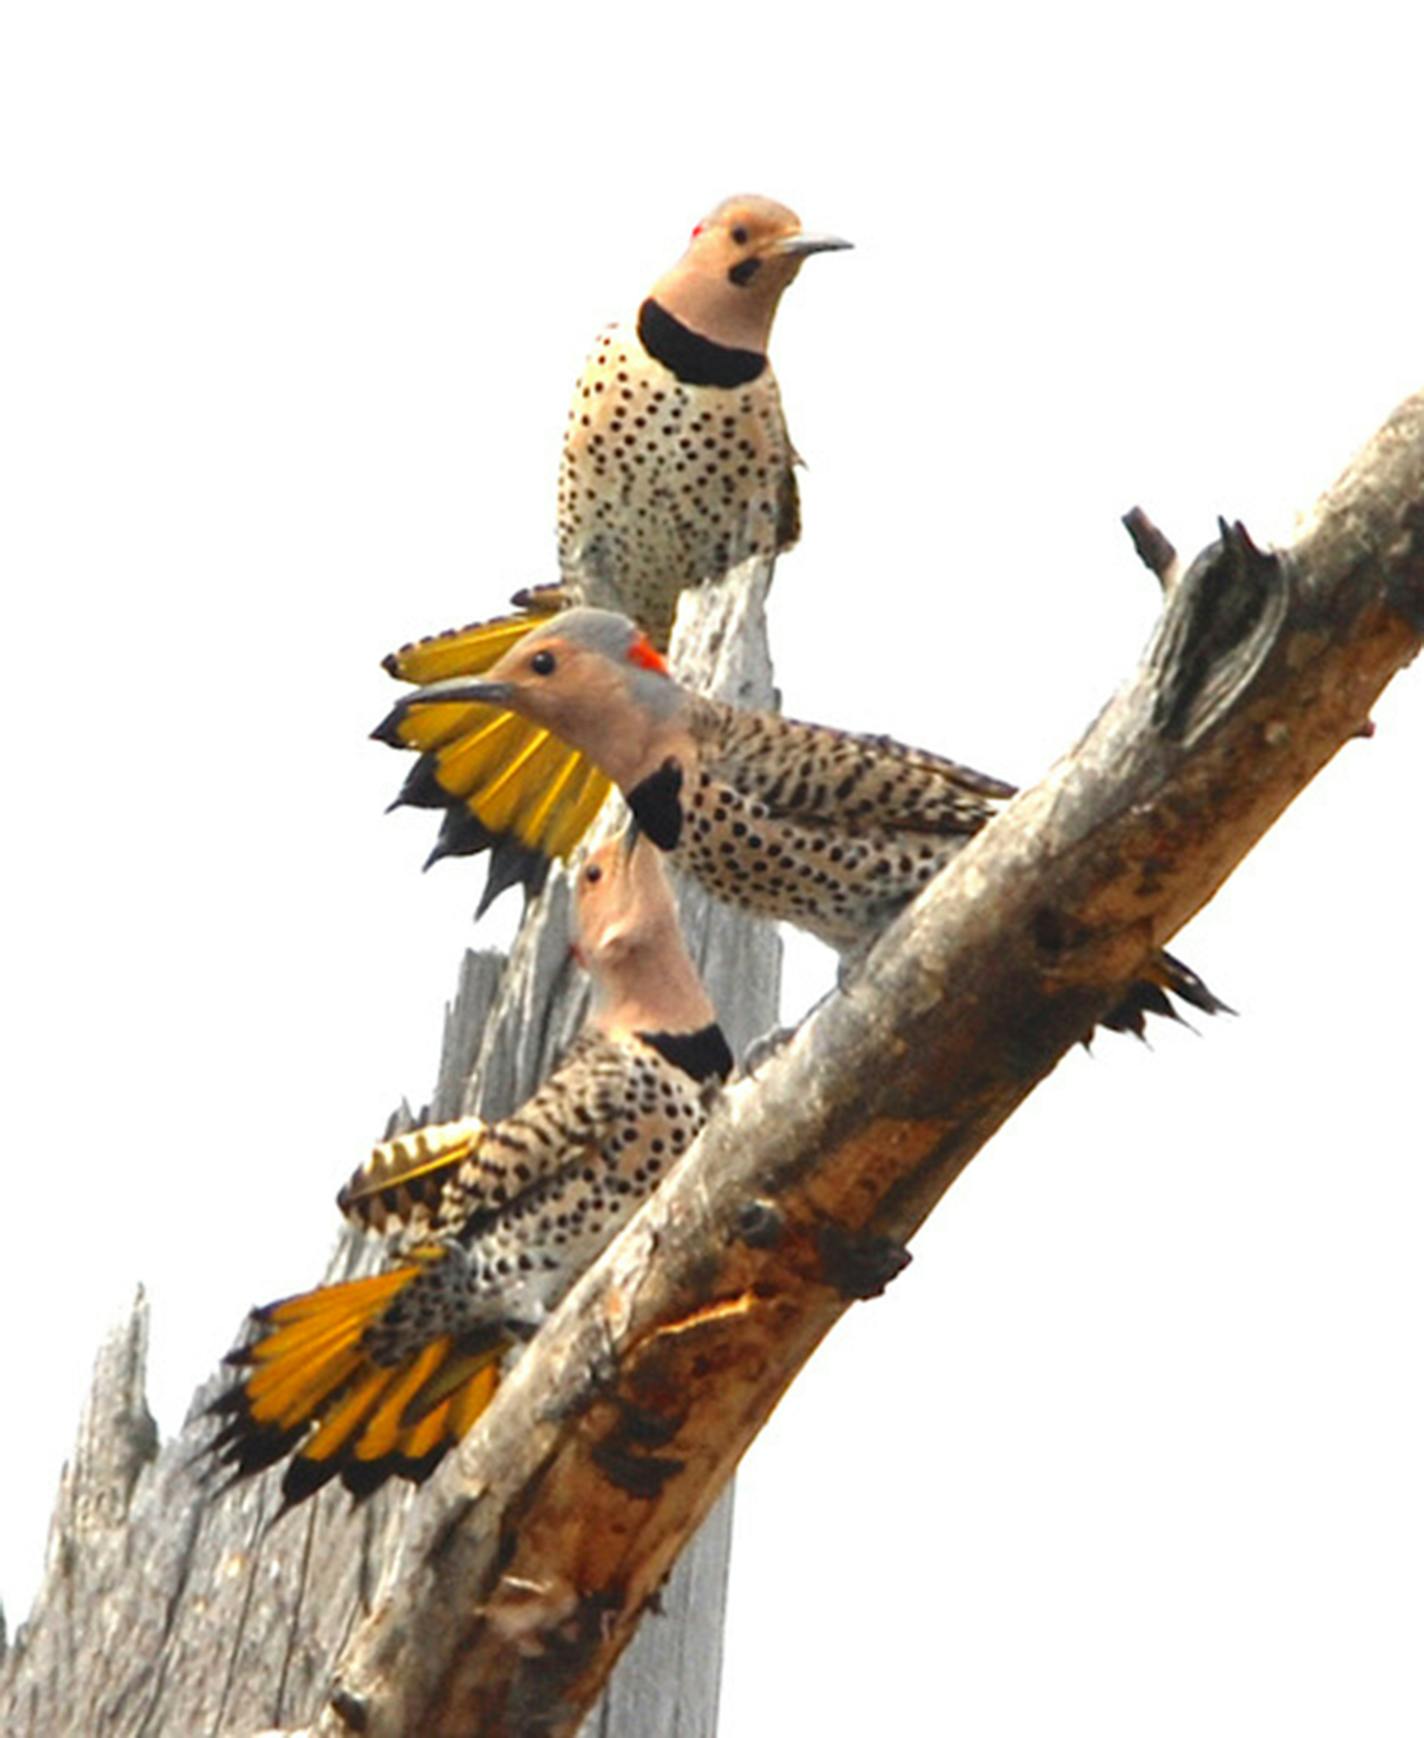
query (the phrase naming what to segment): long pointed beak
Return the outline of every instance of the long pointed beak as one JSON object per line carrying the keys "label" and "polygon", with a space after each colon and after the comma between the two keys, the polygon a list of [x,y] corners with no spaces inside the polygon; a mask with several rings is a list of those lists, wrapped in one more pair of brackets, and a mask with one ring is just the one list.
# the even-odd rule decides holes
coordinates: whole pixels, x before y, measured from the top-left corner
{"label": "long pointed beak", "polygon": [[403,706],[427,704],[476,703],[497,706],[508,706],[517,692],[514,685],[507,682],[495,682],[459,677],[454,677],[433,682],[418,688],[403,698]]}
{"label": "long pointed beak", "polygon": [[832,235],[799,232],[779,239],[774,245],[773,251],[787,257],[799,258],[822,252],[849,250],[855,245],[848,240]]}

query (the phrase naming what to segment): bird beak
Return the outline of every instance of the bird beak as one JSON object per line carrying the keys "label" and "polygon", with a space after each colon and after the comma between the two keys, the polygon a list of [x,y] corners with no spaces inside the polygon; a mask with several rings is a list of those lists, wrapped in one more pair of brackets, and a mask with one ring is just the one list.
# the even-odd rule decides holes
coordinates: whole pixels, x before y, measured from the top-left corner
{"label": "bird beak", "polygon": [[854,244],[842,238],[831,235],[798,232],[778,239],[769,250],[784,257],[802,258],[816,253],[851,249]]}
{"label": "bird beak", "polygon": [[641,836],[642,830],[636,816],[631,815],[622,837],[621,846],[621,855],[625,864],[630,860]]}
{"label": "bird beak", "polygon": [[514,683],[473,680],[462,677],[453,677],[425,685],[404,697],[403,705],[469,703],[508,707],[517,693]]}

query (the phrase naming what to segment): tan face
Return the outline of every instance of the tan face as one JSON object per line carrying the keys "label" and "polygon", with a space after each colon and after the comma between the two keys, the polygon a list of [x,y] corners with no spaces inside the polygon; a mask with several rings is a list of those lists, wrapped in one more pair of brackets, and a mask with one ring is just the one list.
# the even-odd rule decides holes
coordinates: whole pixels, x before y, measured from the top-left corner
{"label": "tan face", "polygon": [[574,881],[575,924],[580,940],[574,952],[594,977],[594,1021],[607,1032],[692,1032],[714,1023],[716,1015],[686,950],[669,882],[658,850],[644,837],[635,838],[630,850],[627,834],[598,846],[583,862]]}
{"label": "tan face", "polygon": [[653,299],[699,335],[724,344],[764,352],[778,300],[809,253],[842,248],[850,245],[834,237],[807,235],[796,213],[776,201],[744,194],[724,201],[696,226],[683,258],[653,287]]}
{"label": "tan face", "polygon": [[480,684],[508,691],[490,699],[549,729],[572,747],[581,750],[618,782],[639,775],[657,721],[633,701],[627,678],[640,669],[666,672],[662,659],[646,639],[639,636],[619,660],[550,628],[535,632],[519,642],[484,674]]}
{"label": "tan face", "polygon": [[694,229],[683,263],[732,290],[741,289],[749,299],[769,293],[775,298],[794,279],[804,256],[787,249],[803,233],[800,219],[792,210],[773,201],[754,197],[738,197],[723,202]]}
{"label": "tan face", "polygon": [[618,967],[640,948],[655,945],[663,928],[675,919],[671,896],[657,851],[644,840],[638,840],[630,851],[621,837],[604,842],[585,858],[575,886],[575,913],[579,959],[589,969]]}

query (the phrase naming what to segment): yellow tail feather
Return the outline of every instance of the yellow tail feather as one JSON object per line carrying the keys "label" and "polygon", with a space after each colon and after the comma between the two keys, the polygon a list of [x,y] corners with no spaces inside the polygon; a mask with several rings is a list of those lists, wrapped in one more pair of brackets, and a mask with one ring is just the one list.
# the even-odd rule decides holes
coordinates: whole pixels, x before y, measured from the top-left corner
{"label": "yellow tail feather", "polygon": [[383,666],[396,679],[423,685],[436,680],[483,673],[528,632],[548,620],[549,616],[566,606],[567,598],[555,587],[522,592],[519,601],[524,606],[518,613],[445,631],[405,645],[385,658]]}
{"label": "yellow tail feather", "polygon": [[288,1358],[262,1365],[245,1383],[245,1396],[252,1420],[286,1429],[302,1423],[355,1373],[362,1361],[356,1345],[360,1330],[350,1329],[324,1343],[301,1347]]}
{"label": "yellow tail feather", "polygon": [[576,775],[572,781],[568,797],[547,820],[542,847],[551,858],[563,858],[569,855],[582,839],[601,808],[612,787],[611,782],[597,767],[579,757],[571,757],[578,761]]}
{"label": "yellow tail feather", "polygon": [[[412,1462],[420,1462],[433,1452],[447,1436],[452,1442],[460,1439],[465,1431],[452,1427],[453,1400],[447,1399],[425,1415],[407,1433],[402,1444],[404,1458]],[[479,1413],[485,1409],[486,1399],[479,1408]]]}
{"label": "yellow tail feather", "polygon": [[[408,1431],[405,1425],[407,1409],[441,1363],[449,1354],[451,1340],[446,1336],[428,1345],[400,1374],[400,1379],[382,1397],[380,1405],[364,1426],[353,1448],[357,1458],[374,1460],[393,1453]],[[312,1458],[319,1458],[315,1439],[303,1452]]]}
{"label": "yellow tail feather", "polygon": [[354,1495],[365,1495],[393,1476],[422,1480],[475,1422],[496,1390],[505,1341],[496,1335],[477,1346],[458,1346],[448,1333],[418,1348],[398,1364],[377,1365],[365,1348],[366,1331],[381,1320],[393,1299],[417,1278],[436,1251],[431,1249],[389,1272],[316,1289],[254,1312],[259,1331],[253,1343],[232,1354],[229,1361],[247,1366],[243,1379],[210,1408],[226,1420],[210,1450],[239,1477],[291,1457],[281,1488],[290,1505],[337,1476]]}
{"label": "yellow tail feather", "polygon": [[450,1398],[450,1430],[454,1440],[461,1440],[492,1400],[499,1382],[499,1365],[493,1362],[474,1374],[461,1391]]}
{"label": "yellow tail feather", "polygon": [[301,1447],[300,1458],[310,1462],[330,1461],[350,1438],[397,1379],[399,1373],[396,1369],[367,1365],[343,1394],[323,1415],[316,1431]]}
{"label": "yellow tail feather", "polygon": [[[546,731],[514,715],[482,705],[451,702],[397,707],[374,734],[390,745],[415,751],[420,757],[396,801],[415,806],[445,808],[447,816],[431,858],[492,850],[489,886],[480,909],[508,885],[521,881],[531,893],[542,885],[549,861],[567,856],[581,840],[611,787],[608,779],[580,755]],[[520,595],[526,612],[472,625],[408,645],[384,660],[387,671],[402,680],[421,684],[456,676],[481,674],[524,636],[569,600],[559,587]]]}
{"label": "yellow tail feather", "polygon": [[411,1263],[391,1271],[329,1287],[282,1301],[261,1314],[264,1324],[272,1324],[241,1357],[254,1367],[244,1386],[252,1418],[259,1423],[273,1422],[286,1427],[309,1415],[360,1363],[360,1353],[353,1351],[366,1329],[380,1318],[391,1300],[417,1277],[421,1267]]}
{"label": "yellow tail feather", "polygon": [[402,713],[394,729],[399,746],[433,755],[435,773],[447,794],[463,797],[473,790],[489,766],[499,764],[507,750],[508,733],[519,728],[514,715],[482,704],[455,701],[420,705]]}
{"label": "yellow tail feather", "polygon": [[439,793],[442,807],[465,810],[492,839],[508,836],[524,848],[550,859],[567,855],[583,836],[611,786],[609,779],[580,754],[540,727],[514,715],[478,705],[418,705],[402,715],[394,730],[398,745],[421,752],[419,806],[428,806],[431,783]]}

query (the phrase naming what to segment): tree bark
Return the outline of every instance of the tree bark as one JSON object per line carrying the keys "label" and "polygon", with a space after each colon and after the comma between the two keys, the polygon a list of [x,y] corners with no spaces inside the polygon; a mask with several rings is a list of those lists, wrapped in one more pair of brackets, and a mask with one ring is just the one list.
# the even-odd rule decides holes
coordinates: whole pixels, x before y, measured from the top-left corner
{"label": "tree bark", "polygon": [[[202,1410],[231,1377],[215,1375],[197,1391],[179,1437],[160,1447],[144,1394],[148,1314],[141,1292],[131,1317],[106,1341],[51,1523],[46,1574],[32,1614],[7,1652],[0,1631],[0,1732],[50,1738],[63,1734],[233,1734],[307,1725],[327,1702],[336,1664],[392,1563],[425,1495],[402,1485],[355,1507],[340,1489],[328,1489],[276,1524],[278,1470],[217,1495],[202,1481],[201,1451],[213,1428]],[[582,974],[570,968],[567,883],[559,870],[522,926],[511,956],[468,950],[447,1012],[438,1075],[426,1119],[504,1114],[531,1093],[581,1022],[587,993]],[[664,1619],[647,1627],[588,1717],[587,1738],[712,1738],[715,1728],[732,1507],[730,1490],[680,1561],[664,1592]],[[763,610],[772,564],[758,561],[685,600],[673,649],[674,663],[689,682],[745,704],[775,705]],[[778,1004],[781,944],[772,930],[711,903],[694,888],[681,901],[692,949],[736,1049],[775,1023]],[[380,1246],[354,1232],[343,1235],[326,1272],[330,1281],[379,1266]],[[333,1154],[333,1189],[349,1167]],[[403,1106],[391,1129],[413,1121]]]}

